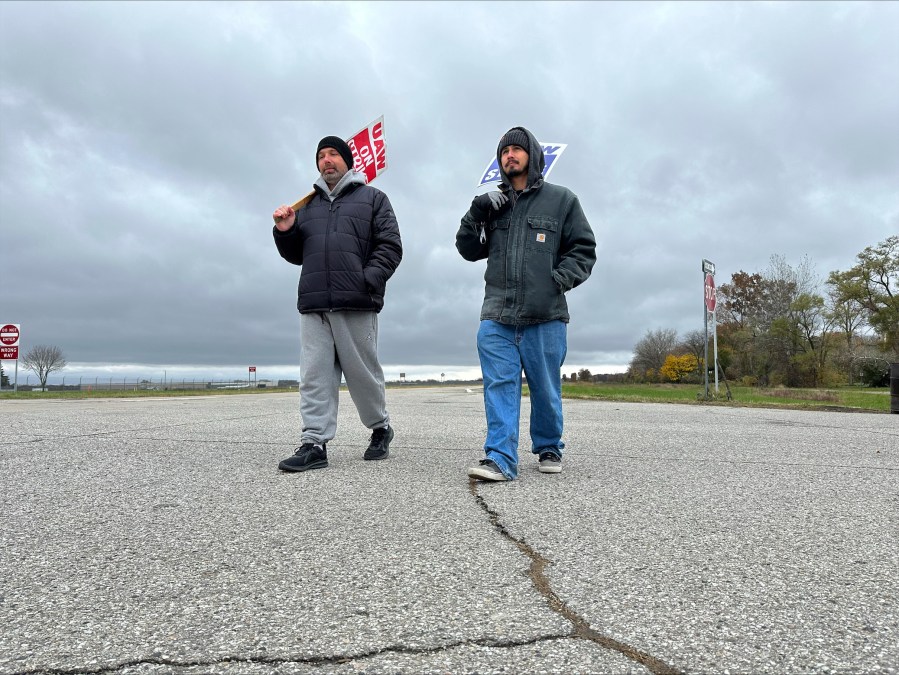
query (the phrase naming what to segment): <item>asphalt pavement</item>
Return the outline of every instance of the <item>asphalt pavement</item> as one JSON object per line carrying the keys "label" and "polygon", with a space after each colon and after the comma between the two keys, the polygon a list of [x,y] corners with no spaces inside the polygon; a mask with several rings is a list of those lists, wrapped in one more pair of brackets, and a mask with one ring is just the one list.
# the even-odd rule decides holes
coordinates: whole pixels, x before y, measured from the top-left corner
{"label": "asphalt pavement", "polygon": [[0,674],[51,673],[664,673],[899,673],[899,415],[565,400],[567,446],[561,475],[540,474],[529,450],[526,399],[522,407],[524,452],[519,480],[509,483],[471,483],[464,470],[481,458],[485,424],[481,390],[474,388],[389,389],[388,400],[396,435],[387,461],[362,461],[368,437],[347,394],[342,392],[338,435],[328,446],[329,468],[295,475],[277,471],[277,462],[292,453],[300,433],[298,394],[116,399],[0,400]]}

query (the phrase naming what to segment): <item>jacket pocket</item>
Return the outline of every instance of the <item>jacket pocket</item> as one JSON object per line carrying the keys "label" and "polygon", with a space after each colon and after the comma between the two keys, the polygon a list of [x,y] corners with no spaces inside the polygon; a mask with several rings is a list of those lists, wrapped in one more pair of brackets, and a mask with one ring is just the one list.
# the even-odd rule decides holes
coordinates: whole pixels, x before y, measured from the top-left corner
{"label": "jacket pocket", "polygon": [[509,243],[509,236],[511,219],[506,218],[488,222],[488,248],[487,267],[484,278],[488,287],[501,288],[505,287],[506,262],[507,250]]}
{"label": "jacket pocket", "polygon": [[508,232],[511,222],[511,218],[504,218],[492,221],[487,224],[488,231],[491,237],[496,236],[508,236]]}
{"label": "jacket pocket", "polygon": [[529,252],[543,253],[548,254],[555,254],[558,246],[558,219],[550,216],[528,216],[527,220],[528,224],[528,232],[526,246]]}

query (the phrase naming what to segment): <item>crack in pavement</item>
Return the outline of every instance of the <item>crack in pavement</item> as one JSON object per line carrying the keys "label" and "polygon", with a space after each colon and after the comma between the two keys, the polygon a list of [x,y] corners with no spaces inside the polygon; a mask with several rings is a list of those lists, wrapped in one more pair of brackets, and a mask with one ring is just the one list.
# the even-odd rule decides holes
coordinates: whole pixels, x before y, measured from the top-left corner
{"label": "crack in pavement", "polygon": [[499,514],[490,508],[485,499],[478,494],[478,480],[471,478],[469,482],[469,490],[478,504],[487,514],[491,524],[505,538],[514,544],[531,561],[528,575],[537,591],[546,599],[551,609],[561,615],[572,624],[573,630],[570,636],[591,641],[601,646],[618,652],[626,657],[643,665],[656,675],[680,675],[681,671],[662,661],[623,642],[602,634],[591,627],[588,621],[571,609],[553,590],[545,573],[545,568],[552,562],[541,555],[524,541],[514,537],[502,523]]}
{"label": "crack in pavement", "polygon": [[593,629],[587,621],[573,610],[554,592],[544,570],[552,562],[541,555],[525,542],[514,537],[501,522],[499,514],[492,510],[477,490],[477,481],[469,480],[469,489],[478,504],[488,516],[491,524],[503,537],[515,545],[530,561],[528,575],[537,591],[545,598],[550,608],[572,624],[572,631],[567,634],[549,634],[518,641],[481,639],[460,641],[432,647],[409,647],[401,645],[388,646],[365,652],[327,656],[299,657],[281,656],[228,656],[210,660],[182,660],[162,658],[146,658],[90,667],[42,668],[14,671],[12,675],[104,675],[143,665],[184,668],[223,665],[230,663],[273,665],[293,663],[320,666],[343,664],[389,654],[427,655],[470,645],[494,648],[512,648],[563,639],[578,639],[587,640],[618,653],[644,666],[656,675],[681,675],[681,671],[655,657]]}
{"label": "crack in pavement", "polygon": [[146,665],[153,665],[185,668],[222,665],[232,663],[269,665],[302,664],[313,666],[338,665],[389,654],[427,655],[465,646],[476,646],[494,648],[512,648],[561,639],[570,639],[572,635],[551,634],[523,640],[500,640],[478,639],[464,640],[432,647],[424,647],[388,646],[365,652],[335,656],[315,656],[311,657],[271,656],[227,656],[209,660],[182,660],[162,658],[144,658],[91,667],[53,668],[41,668],[18,671],[14,671],[11,675],[96,675],[111,674],[125,669]]}

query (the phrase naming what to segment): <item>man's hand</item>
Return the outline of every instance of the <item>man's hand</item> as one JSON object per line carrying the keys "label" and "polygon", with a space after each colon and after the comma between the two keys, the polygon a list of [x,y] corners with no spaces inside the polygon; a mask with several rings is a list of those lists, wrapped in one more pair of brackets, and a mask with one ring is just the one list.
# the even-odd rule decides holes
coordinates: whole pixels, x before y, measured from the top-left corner
{"label": "man's hand", "polygon": [[491,211],[498,212],[508,203],[508,197],[503,193],[499,191],[492,191],[473,198],[471,209],[472,216],[481,223],[487,221]]}
{"label": "man's hand", "polygon": [[275,227],[281,232],[285,232],[293,226],[296,214],[293,208],[283,204],[274,211],[273,216]]}

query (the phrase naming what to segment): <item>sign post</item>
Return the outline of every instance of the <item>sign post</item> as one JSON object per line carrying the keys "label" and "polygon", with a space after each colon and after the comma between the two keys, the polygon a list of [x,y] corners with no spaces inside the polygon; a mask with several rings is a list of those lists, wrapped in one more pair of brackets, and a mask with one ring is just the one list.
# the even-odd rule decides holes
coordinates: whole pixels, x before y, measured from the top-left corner
{"label": "sign post", "polygon": [[718,394],[717,349],[716,312],[717,300],[714,278],[715,272],[715,265],[709,261],[704,259],[701,264],[704,276],[704,313],[705,335],[705,373],[704,377],[705,399],[709,398],[709,352],[708,348],[709,326],[709,320],[711,316],[712,324],[714,349],[712,365],[714,372],[714,378],[715,394]]}
{"label": "sign post", "polygon": [[0,360],[15,360],[14,393],[17,393],[18,352],[18,348],[20,336],[20,324],[0,324]]}
{"label": "sign post", "polygon": [[253,384],[254,383],[256,383],[256,367],[254,366],[249,366],[248,369],[248,385],[250,380],[250,375],[252,375]]}

